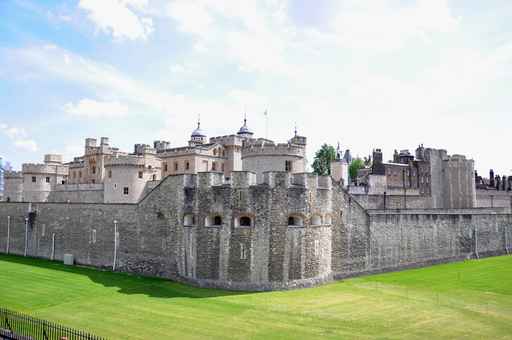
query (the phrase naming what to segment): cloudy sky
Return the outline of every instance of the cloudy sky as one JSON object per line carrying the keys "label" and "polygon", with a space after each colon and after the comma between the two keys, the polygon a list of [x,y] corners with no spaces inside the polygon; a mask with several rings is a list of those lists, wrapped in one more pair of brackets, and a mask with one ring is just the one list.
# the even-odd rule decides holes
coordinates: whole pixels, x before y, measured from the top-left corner
{"label": "cloudy sky", "polygon": [[365,156],[374,148],[383,148],[386,160],[391,158],[394,149],[414,149],[418,144],[447,149],[449,153],[465,154],[475,160],[477,169],[485,173],[492,167],[499,173],[512,173],[510,146],[512,87],[512,1],[508,0],[205,0],[44,0],[0,0],[0,154],[18,167],[25,161],[40,161],[44,153],[59,152],[68,159],[81,153],[85,137],[110,136],[112,144],[129,151],[134,143],[151,143],[156,139],[170,140],[173,146],[185,145],[200,113],[202,126],[210,136],[234,133],[240,126],[246,111],[250,126],[258,136],[265,137],[265,109],[268,113],[269,137],[281,141],[290,139],[296,123],[299,133],[309,138],[309,162],[321,143],[340,144],[356,155]]}

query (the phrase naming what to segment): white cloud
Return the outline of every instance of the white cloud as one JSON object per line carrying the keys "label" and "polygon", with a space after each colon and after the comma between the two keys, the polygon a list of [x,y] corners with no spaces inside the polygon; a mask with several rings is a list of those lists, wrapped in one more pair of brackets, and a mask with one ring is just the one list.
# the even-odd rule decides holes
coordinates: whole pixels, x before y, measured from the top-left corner
{"label": "white cloud", "polygon": [[418,0],[407,5],[397,6],[395,1],[389,0],[360,0],[356,1],[348,1],[341,6],[329,22],[333,30],[333,38],[343,46],[355,48],[363,48],[373,50],[390,50],[402,47],[410,39],[418,39],[428,40],[429,34],[454,32],[457,28],[459,19],[454,17],[448,5],[448,0]]}
{"label": "white cloud", "polygon": [[148,0],[80,0],[79,7],[87,12],[88,19],[96,25],[97,29],[113,36],[116,39],[123,40],[121,39],[138,40],[136,39],[146,40],[154,30],[152,18],[140,16],[140,12],[146,8],[148,4]]}
{"label": "white cloud", "polygon": [[112,102],[103,102],[97,101],[90,99],[81,99],[77,104],[70,103],[66,103],[64,107],[64,112],[71,116],[79,118],[91,119],[106,118],[119,118],[127,115],[129,110],[128,107],[116,101]]}
{"label": "white cloud", "polygon": [[38,146],[36,142],[32,139],[28,138],[28,134],[25,129],[11,126],[2,123],[0,126],[0,131],[10,139],[11,141],[18,149],[31,152],[34,152],[38,150]]}

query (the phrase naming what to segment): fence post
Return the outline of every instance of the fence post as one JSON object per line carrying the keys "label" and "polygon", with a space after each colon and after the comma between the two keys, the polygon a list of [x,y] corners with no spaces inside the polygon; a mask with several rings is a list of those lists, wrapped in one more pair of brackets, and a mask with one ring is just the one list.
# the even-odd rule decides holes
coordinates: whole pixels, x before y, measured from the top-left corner
{"label": "fence post", "polygon": [[114,220],[114,253],[113,266],[113,270],[114,272],[116,268],[117,252],[117,246],[118,241],[117,232],[117,220]]}
{"label": "fence post", "polygon": [[9,254],[10,246],[10,224],[11,216],[7,216],[7,235],[6,250],[6,254]]}
{"label": "fence post", "polygon": [[477,229],[475,226],[474,231],[474,248],[475,246],[474,252],[477,259],[479,259],[478,246],[478,238]]}
{"label": "fence post", "polygon": [[25,220],[25,245],[24,254],[25,258],[27,256],[28,242],[28,217],[26,217]]}
{"label": "fence post", "polygon": [[507,227],[509,226],[505,226],[503,227],[504,231],[505,246],[505,250],[507,254],[511,254],[510,253],[508,246],[508,232]]}

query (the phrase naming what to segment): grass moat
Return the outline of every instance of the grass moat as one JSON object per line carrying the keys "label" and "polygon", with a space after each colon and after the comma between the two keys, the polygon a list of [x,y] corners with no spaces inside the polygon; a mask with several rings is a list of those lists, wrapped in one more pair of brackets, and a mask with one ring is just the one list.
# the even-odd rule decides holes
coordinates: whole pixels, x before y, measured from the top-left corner
{"label": "grass moat", "polygon": [[97,335],[115,339],[302,339],[310,338],[415,339],[512,339],[512,256],[503,256],[350,279],[309,289],[256,293],[248,293],[196,288],[161,279],[100,271],[88,268],[70,267],[50,261],[12,256],[0,255],[0,306],[72,327],[89,331]]}

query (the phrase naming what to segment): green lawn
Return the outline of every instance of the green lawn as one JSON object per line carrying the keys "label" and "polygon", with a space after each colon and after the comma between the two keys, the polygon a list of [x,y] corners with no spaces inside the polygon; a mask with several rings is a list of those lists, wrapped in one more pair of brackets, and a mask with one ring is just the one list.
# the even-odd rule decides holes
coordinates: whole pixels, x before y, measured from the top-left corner
{"label": "green lawn", "polygon": [[351,279],[315,288],[282,292],[246,293],[194,288],[160,279],[145,278],[84,268],[68,267],[53,262],[0,255],[0,306],[115,339],[167,339],[247,338],[258,339],[350,338],[409,339],[413,338],[488,339],[512,338],[512,256],[490,258],[393,273]]}

